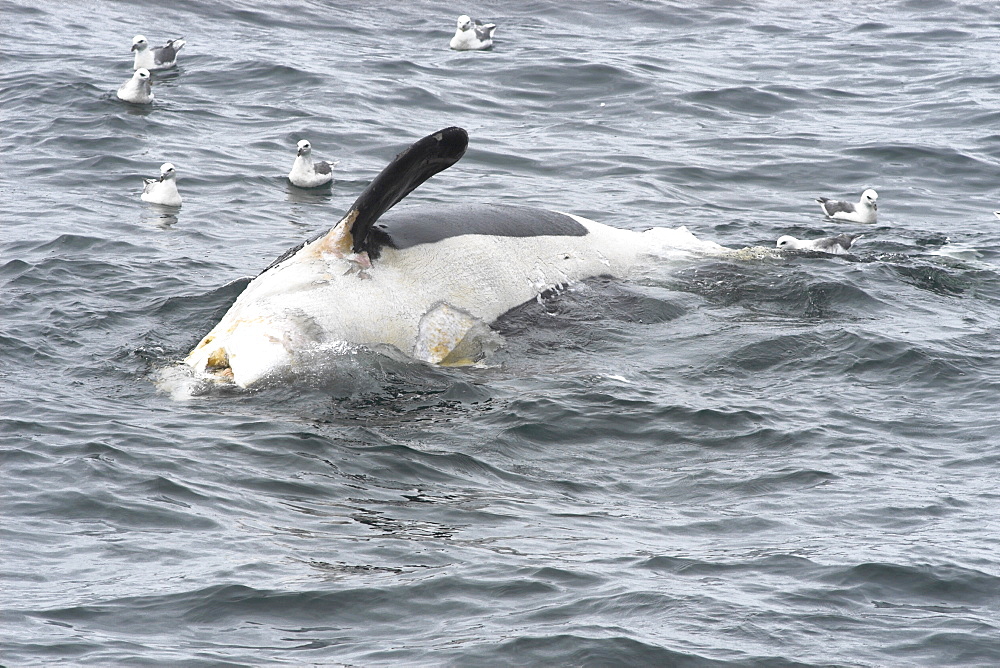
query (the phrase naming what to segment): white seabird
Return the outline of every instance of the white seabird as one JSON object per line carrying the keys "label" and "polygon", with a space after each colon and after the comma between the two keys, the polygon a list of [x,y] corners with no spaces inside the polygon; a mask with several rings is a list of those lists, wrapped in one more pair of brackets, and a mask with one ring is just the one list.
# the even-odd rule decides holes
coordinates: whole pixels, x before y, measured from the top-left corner
{"label": "white seabird", "polygon": [[150,72],[144,68],[137,69],[131,78],[119,87],[117,93],[117,97],[122,100],[130,103],[139,104],[148,104],[152,103],[154,99],[154,95],[151,90]]}
{"label": "white seabird", "polygon": [[838,255],[847,254],[856,240],[865,235],[862,234],[843,234],[814,240],[800,240],[787,234],[777,239],[777,248],[784,250],[811,250]]}
{"label": "white seabird", "polygon": [[332,169],[337,163],[330,163],[325,161],[313,162],[311,158],[311,145],[308,141],[303,139],[297,143],[297,156],[288,177],[293,185],[303,188],[311,188],[320,186],[332,182]]}
{"label": "white seabird", "polygon": [[490,49],[493,45],[492,37],[496,28],[495,24],[485,24],[466,15],[462,15],[457,20],[457,30],[450,42],[450,48],[456,50],[483,50]]}
{"label": "white seabird", "polygon": [[161,173],[159,179],[144,179],[144,189],[140,199],[150,203],[175,207],[180,207],[183,202],[176,185],[176,171],[172,163],[164,163],[160,168]]}
{"label": "white seabird", "polygon": [[861,223],[872,224],[877,223],[877,206],[876,202],[878,195],[874,189],[866,189],[862,194],[859,202],[855,204],[850,202],[834,200],[824,197],[816,199],[827,217],[838,220],[844,220]]}
{"label": "white seabird", "polygon": [[144,35],[136,35],[133,39],[131,50],[135,53],[134,60],[134,69],[144,68],[152,71],[168,69],[176,65],[177,54],[186,42],[181,38],[170,40],[164,46],[151,48]]}

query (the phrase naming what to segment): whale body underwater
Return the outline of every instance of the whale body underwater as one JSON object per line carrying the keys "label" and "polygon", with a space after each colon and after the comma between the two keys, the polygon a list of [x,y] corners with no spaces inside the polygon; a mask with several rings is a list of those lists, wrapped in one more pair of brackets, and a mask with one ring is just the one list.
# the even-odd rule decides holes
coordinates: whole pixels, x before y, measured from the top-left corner
{"label": "whale body underwater", "polygon": [[490,332],[489,325],[506,312],[554,288],[595,276],[627,277],[637,266],[649,262],[654,249],[679,248],[710,254],[730,251],[714,243],[699,241],[685,229],[655,228],[642,232],[616,228],[570,214],[523,206],[496,204],[424,205],[386,212],[427,179],[457,162],[468,147],[468,135],[463,128],[450,127],[424,137],[399,154],[372,182],[335,226],[283,254],[250,282],[215,326],[183,360],[203,379],[250,388],[295,377],[302,353],[329,344],[389,345],[417,359],[434,364],[457,365],[475,362],[484,354],[480,343]]}

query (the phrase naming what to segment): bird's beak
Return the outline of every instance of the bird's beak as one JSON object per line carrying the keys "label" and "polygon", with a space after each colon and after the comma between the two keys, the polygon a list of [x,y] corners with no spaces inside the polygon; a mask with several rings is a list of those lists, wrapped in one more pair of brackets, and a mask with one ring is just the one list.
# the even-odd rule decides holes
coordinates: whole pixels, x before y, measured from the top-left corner
{"label": "bird's beak", "polygon": [[297,156],[301,156],[302,154],[302,150],[300,147],[297,151]]}
{"label": "bird's beak", "polygon": [[137,44],[133,44],[131,48],[131,51],[136,51],[138,46]]}

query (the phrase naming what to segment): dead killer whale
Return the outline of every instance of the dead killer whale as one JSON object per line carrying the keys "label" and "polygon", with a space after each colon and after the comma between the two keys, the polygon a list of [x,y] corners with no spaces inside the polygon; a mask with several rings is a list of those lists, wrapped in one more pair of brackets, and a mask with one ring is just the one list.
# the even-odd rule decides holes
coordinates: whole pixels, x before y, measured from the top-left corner
{"label": "dead killer whale", "polygon": [[449,127],[422,138],[403,151],[376,177],[334,227],[285,252],[251,281],[216,325],[183,360],[202,377],[247,388],[295,376],[301,352],[332,344],[389,345],[429,363],[460,364],[473,362],[483,351],[472,344],[500,315],[554,287],[602,274],[622,278],[647,257],[649,248],[663,242],[663,231],[672,239],[709,251],[726,250],[716,244],[698,242],[684,229],[658,228],[641,232],[613,228],[575,215],[522,206],[494,204],[433,205],[386,212],[430,177],[456,163],[466,151],[469,137],[463,128]]}

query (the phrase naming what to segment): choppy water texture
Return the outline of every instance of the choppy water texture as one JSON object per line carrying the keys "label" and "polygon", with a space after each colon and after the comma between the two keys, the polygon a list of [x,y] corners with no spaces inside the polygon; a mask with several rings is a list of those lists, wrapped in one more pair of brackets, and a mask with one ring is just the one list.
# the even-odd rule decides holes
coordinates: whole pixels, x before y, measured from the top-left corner
{"label": "choppy water texture", "polygon": [[[999,16],[991,3],[585,2],[478,3],[184,2],[15,3],[0,1],[0,430],[3,484],[0,530],[2,665],[400,665],[923,666],[1000,664],[1000,566],[997,421],[1000,175]],[[472,138],[466,158],[403,202],[495,201],[552,207],[625,228],[686,225],[701,238],[736,248],[773,244],[782,233],[811,238],[860,229],[823,220],[813,197],[856,198],[866,186],[879,190],[880,218],[846,259],[812,254],[665,261],[634,281],[594,280],[513,311],[495,326],[507,342],[484,369],[435,369],[386,352],[358,350],[318,359],[316,375],[296,386],[175,401],[153,381],[207,331],[252,276],[288,247],[334,222],[387,160],[411,141],[448,124],[466,127]],[[131,74],[130,39],[140,31],[155,43],[184,36],[179,70],[156,76],[151,110],[120,104],[113,92]],[[299,138],[310,139],[317,159],[341,160],[330,191],[297,191],[285,179]],[[139,201],[140,183],[166,161],[176,164],[184,205],[175,215]],[[457,15],[464,12],[499,25],[492,53],[457,53],[446,49]]]}

